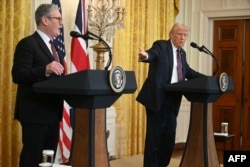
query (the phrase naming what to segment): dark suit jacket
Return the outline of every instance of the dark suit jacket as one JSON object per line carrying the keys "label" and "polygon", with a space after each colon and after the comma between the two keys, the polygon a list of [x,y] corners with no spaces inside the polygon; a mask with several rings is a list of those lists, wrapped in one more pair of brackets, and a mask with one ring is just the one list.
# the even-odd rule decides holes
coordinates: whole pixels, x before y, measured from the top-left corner
{"label": "dark suit jacket", "polygon": [[[18,84],[16,99],[15,114],[15,119],[17,119],[23,123],[36,123],[47,124],[54,123],[62,118],[62,114],[63,100],[59,96],[47,94],[42,94],[36,93],[32,87],[34,83],[55,77],[57,76],[53,75],[49,77],[45,76],[45,71],[46,65],[53,61],[54,59],[51,53],[42,39],[36,31],[35,33],[30,36],[24,38],[17,44],[14,56],[14,60],[12,70],[12,77],[14,83]],[[63,57],[60,54],[59,56],[62,64]]]}
{"label": "dark suit jacket", "polygon": [[[137,101],[144,105],[146,107],[154,111],[159,110],[164,99],[164,103],[168,103],[169,107],[175,110],[179,110],[180,103],[181,99],[181,95],[174,94],[169,93],[165,93],[164,88],[165,85],[170,83],[171,81],[173,66],[173,54],[172,45],[170,40],[159,40],[154,42],[153,46],[148,50],[146,51],[149,56],[147,60],[144,60],[144,62],[150,63],[149,66],[148,76],[145,81],[140,92],[137,97]],[[186,60],[186,55],[185,50],[181,49],[182,64],[183,68],[183,73],[185,78],[189,79],[201,76],[205,76],[190,68]]]}

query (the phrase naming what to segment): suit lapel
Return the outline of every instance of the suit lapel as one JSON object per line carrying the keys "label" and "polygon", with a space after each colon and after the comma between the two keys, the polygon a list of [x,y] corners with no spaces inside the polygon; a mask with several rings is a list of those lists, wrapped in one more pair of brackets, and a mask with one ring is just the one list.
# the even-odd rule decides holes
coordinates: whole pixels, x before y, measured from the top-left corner
{"label": "suit lapel", "polygon": [[47,46],[44,42],[40,36],[36,31],[34,34],[34,35],[37,40],[39,44],[39,45],[47,57],[52,61],[54,60],[54,59],[50,51]]}
{"label": "suit lapel", "polygon": [[173,64],[173,54],[172,45],[170,40],[167,40],[167,46],[168,50],[167,48],[168,51],[167,56],[168,54],[169,63],[170,61],[169,66],[169,72],[170,80],[172,76]]}

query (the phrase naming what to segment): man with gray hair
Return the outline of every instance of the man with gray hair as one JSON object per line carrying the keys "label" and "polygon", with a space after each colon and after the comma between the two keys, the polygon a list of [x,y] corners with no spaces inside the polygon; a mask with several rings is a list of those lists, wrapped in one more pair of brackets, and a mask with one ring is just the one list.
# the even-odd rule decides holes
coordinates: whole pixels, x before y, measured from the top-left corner
{"label": "man with gray hair", "polygon": [[12,71],[12,78],[14,83],[18,84],[16,99],[15,112],[14,118],[18,120],[22,127],[22,141],[23,145],[20,156],[19,167],[37,167],[42,161],[42,150],[48,149],[56,151],[59,137],[59,123],[62,118],[63,104],[63,99],[60,97],[55,95],[41,94],[35,92],[33,88],[34,83],[45,80],[64,75],[63,59],[63,55],[61,55],[56,50],[53,44],[53,38],[60,34],[60,29],[63,24],[60,12],[57,6],[52,4],[42,4],[36,9],[35,18],[37,29],[33,34],[22,39],[17,44],[14,55]]}

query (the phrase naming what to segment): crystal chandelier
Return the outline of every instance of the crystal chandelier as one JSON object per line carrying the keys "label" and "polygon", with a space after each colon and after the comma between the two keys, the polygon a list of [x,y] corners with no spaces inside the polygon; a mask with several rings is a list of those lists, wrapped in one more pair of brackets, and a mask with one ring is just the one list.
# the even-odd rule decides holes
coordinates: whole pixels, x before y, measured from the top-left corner
{"label": "crystal chandelier", "polygon": [[125,0],[90,0],[90,2],[88,6],[88,24],[89,30],[95,34],[99,35],[99,37],[104,38],[109,42],[114,35],[116,29],[123,28],[124,24],[125,10],[124,5],[125,7]]}

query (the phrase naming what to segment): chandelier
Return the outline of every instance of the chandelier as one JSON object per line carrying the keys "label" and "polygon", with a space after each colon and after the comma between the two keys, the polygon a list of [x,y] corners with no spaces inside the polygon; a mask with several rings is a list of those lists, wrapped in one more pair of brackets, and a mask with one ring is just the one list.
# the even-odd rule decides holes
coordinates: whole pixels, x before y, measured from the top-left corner
{"label": "chandelier", "polygon": [[88,26],[90,31],[102,38],[104,38],[108,41],[110,41],[113,36],[114,36],[115,30],[120,28],[124,28],[125,9],[125,0],[90,0],[90,2],[88,6]]}

